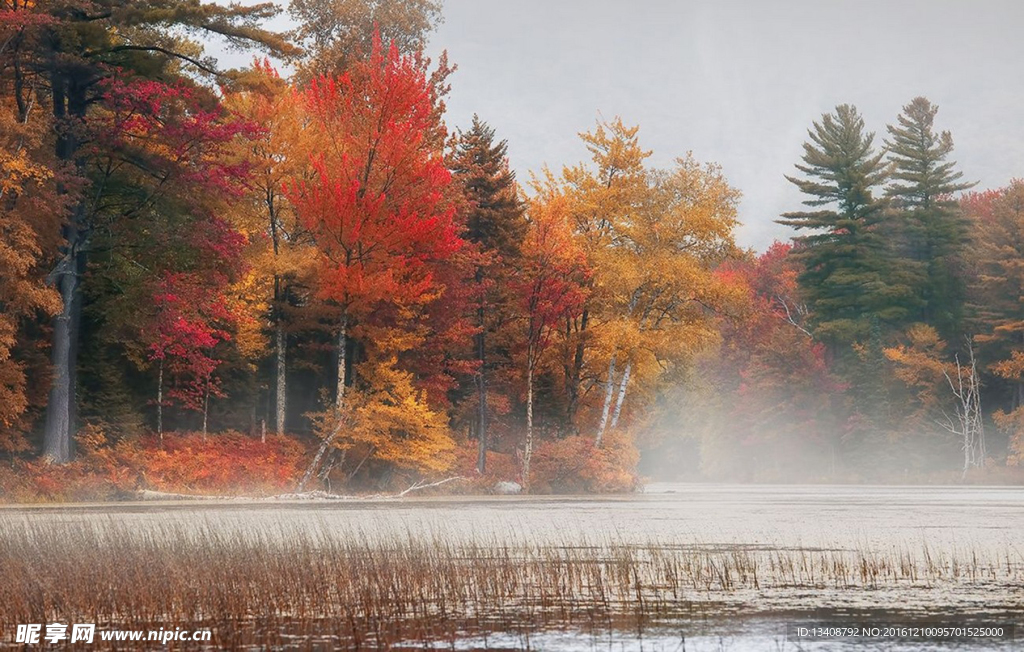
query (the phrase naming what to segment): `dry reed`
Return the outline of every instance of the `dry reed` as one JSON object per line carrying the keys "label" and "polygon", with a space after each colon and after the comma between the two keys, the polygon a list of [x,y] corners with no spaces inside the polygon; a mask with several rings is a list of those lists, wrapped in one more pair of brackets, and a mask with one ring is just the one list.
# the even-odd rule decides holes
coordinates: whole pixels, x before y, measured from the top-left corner
{"label": "dry reed", "polygon": [[678,546],[660,544],[622,545],[609,541],[541,545],[516,539],[474,539],[408,532],[391,536],[355,532],[342,535],[321,528],[289,533],[257,528],[236,532],[210,524],[155,524],[134,530],[115,523],[26,523],[2,523],[0,556],[0,641],[9,641],[17,623],[94,622],[100,627],[150,629],[169,626],[212,627],[217,646],[278,646],[297,641],[330,641],[340,647],[388,647],[403,641],[453,641],[467,633],[545,626],[640,628],[715,607],[717,601],[739,591],[802,588],[820,590],[992,582],[1019,585],[1024,573],[1017,552],[988,557],[973,549],[947,550],[894,546],[885,551]]}

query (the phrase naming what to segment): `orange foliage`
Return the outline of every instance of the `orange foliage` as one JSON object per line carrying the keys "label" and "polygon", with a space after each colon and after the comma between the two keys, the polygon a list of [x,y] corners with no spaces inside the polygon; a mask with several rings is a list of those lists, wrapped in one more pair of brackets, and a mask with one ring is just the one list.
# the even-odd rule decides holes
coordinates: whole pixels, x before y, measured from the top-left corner
{"label": "orange foliage", "polygon": [[545,441],[538,445],[533,455],[530,488],[531,493],[611,493],[634,491],[639,485],[639,479],[635,471],[640,457],[630,435],[617,431],[606,435],[602,447],[596,448],[593,436],[573,436],[562,439]]}
{"label": "orange foliage", "polygon": [[0,501],[17,502],[104,500],[141,489],[169,492],[217,494],[222,495],[279,493],[290,489],[303,463],[306,452],[300,441],[288,437],[268,435],[266,443],[237,432],[227,432],[202,438],[199,434],[165,435],[162,448],[158,438],[154,436],[109,443],[101,430],[94,426],[85,426],[77,438],[80,455],[76,461],[66,465],[24,462],[0,469]]}
{"label": "orange foliage", "polygon": [[230,431],[204,438],[194,435],[165,437],[163,449],[153,437],[145,440],[143,444],[147,449],[140,471],[146,486],[163,491],[182,492],[221,493],[280,491],[290,488],[304,463],[305,450],[295,439],[268,434],[266,443],[240,433]]}

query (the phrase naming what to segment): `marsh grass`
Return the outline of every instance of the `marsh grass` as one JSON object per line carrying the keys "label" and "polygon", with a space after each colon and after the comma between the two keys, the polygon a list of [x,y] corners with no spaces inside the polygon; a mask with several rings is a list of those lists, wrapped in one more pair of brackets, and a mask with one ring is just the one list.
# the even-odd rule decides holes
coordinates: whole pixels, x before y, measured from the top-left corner
{"label": "marsh grass", "polygon": [[525,632],[542,626],[597,630],[613,628],[640,632],[656,623],[711,615],[736,594],[798,589],[809,591],[974,585],[1019,586],[1024,575],[1019,552],[983,553],[971,548],[945,549],[893,545],[888,549],[788,549],[702,545],[620,544],[612,540],[543,545],[509,536],[502,539],[433,533],[334,532],[322,527],[289,532],[265,526],[232,531],[212,523],[151,525],[130,529],[113,521],[94,523],[27,522],[3,524],[0,542],[0,643],[11,641],[16,623],[95,622],[100,628],[151,629],[170,626],[213,628],[216,646],[306,646],[316,640],[343,647],[388,647],[397,643],[454,641],[470,632]]}

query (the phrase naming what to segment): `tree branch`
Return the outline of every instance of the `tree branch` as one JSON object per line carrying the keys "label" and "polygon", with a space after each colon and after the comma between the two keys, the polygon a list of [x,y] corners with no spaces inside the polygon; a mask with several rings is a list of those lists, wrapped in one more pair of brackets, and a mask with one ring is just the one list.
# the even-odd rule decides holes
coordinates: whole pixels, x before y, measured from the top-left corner
{"label": "tree branch", "polygon": [[122,45],[103,50],[90,53],[86,56],[93,56],[105,54],[109,54],[126,51],[158,52],[174,58],[178,58],[187,62],[207,73],[219,77],[222,73],[187,55],[157,46]]}

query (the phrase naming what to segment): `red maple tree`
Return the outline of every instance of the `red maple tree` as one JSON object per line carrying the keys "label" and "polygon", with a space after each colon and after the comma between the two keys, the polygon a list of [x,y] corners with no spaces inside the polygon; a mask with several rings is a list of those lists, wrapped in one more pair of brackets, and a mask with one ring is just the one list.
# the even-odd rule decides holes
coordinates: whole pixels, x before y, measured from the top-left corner
{"label": "red maple tree", "polygon": [[[462,247],[454,219],[455,212],[444,191],[452,179],[443,162],[444,125],[440,122],[439,87],[444,75],[428,75],[424,59],[400,54],[395,46],[385,48],[377,36],[369,59],[354,62],[342,76],[316,78],[302,94],[311,129],[324,136],[311,156],[312,178],[288,184],[285,190],[303,224],[314,237],[320,254],[320,295],[339,306],[339,349],[342,358],[352,327],[381,311],[409,311],[435,300],[442,290],[434,274],[434,263],[448,259]],[[344,361],[339,366],[339,399],[344,387]]]}

